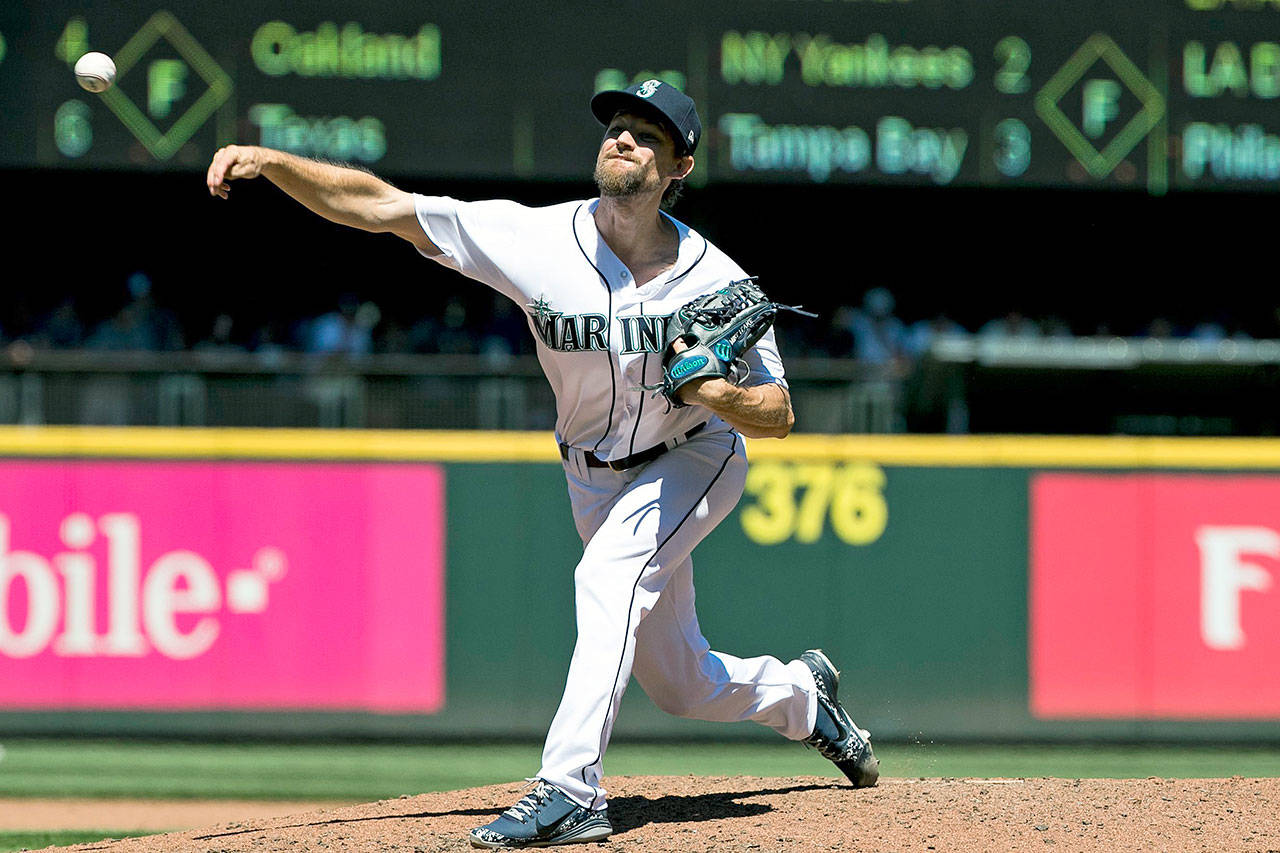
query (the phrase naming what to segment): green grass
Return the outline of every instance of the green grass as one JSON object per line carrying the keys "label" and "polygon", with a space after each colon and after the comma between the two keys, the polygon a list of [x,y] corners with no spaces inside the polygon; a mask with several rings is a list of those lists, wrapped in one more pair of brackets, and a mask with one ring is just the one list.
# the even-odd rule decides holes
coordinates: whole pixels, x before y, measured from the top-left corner
{"label": "green grass", "polygon": [[105,831],[68,831],[46,832],[8,832],[0,831],[0,853],[11,853],[24,850],[37,850],[50,846],[61,846],[100,841],[107,838],[117,839],[144,835],[149,833],[124,833]]}
{"label": "green grass", "polygon": [[[0,758],[0,797],[107,797],[311,799],[361,802],[407,794],[456,789],[521,779],[537,771],[541,751],[538,744],[462,745],[161,743],[99,740],[18,740],[5,740]],[[885,778],[948,777],[1165,777],[1280,776],[1280,748],[1235,748],[1140,746],[950,746],[927,744],[878,744]],[[816,775],[839,778],[835,768],[812,751],[786,742],[775,744],[614,744],[606,757],[606,775],[739,775],[772,776]]]}
{"label": "green grass", "polygon": [[539,749],[533,745],[490,748],[460,746],[312,744],[257,744],[253,745],[57,740],[7,740],[0,768],[0,796],[322,799],[362,801],[427,791],[463,788],[522,777],[536,771]]}

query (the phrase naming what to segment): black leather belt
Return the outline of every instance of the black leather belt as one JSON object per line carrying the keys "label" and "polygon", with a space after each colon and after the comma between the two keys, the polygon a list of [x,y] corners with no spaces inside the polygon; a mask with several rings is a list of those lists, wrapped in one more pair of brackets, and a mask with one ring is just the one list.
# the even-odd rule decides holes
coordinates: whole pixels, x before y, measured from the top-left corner
{"label": "black leather belt", "polygon": [[[583,455],[586,466],[596,468],[610,468],[616,471],[622,471],[653,460],[661,456],[671,448],[664,442],[619,460],[609,461],[602,460],[589,451],[579,451]],[[685,440],[693,437],[708,425],[704,422],[693,427],[684,434]],[[562,442],[559,446],[562,459],[569,460],[572,448]]]}

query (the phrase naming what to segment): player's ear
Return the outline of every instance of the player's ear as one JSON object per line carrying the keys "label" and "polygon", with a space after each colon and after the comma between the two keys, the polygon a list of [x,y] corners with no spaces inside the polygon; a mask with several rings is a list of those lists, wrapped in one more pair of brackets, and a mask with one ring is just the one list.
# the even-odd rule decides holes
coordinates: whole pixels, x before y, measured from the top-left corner
{"label": "player's ear", "polygon": [[686,155],[676,159],[671,175],[675,179],[682,180],[688,176],[692,171],[696,162],[692,155]]}

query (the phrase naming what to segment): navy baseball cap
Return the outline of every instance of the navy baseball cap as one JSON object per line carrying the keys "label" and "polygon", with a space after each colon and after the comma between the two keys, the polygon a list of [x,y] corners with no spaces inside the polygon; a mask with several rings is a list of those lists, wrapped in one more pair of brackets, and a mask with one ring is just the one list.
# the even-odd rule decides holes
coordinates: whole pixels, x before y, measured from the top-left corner
{"label": "navy baseball cap", "polygon": [[597,93],[590,102],[592,112],[601,123],[607,126],[618,111],[629,111],[641,115],[656,115],[675,129],[674,139],[678,154],[693,154],[701,135],[702,128],[693,100],[678,89],[657,79],[650,79],[621,90],[608,90]]}

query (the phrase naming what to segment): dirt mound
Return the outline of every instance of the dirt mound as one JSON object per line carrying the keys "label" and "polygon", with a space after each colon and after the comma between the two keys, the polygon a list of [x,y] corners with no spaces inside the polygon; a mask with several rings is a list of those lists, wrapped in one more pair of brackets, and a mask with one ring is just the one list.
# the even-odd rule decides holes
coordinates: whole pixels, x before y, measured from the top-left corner
{"label": "dirt mound", "polygon": [[[1280,851],[1280,779],[1139,780],[985,779],[883,779],[875,789],[856,791],[826,778],[689,777],[614,777],[608,780],[614,836],[596,849],[617,853],[813,850],[840,851],[1166,851]],[[126,853],[237,853],[241,851],[325,851],[434,853],[467,849],[466,831],[490,820],[521,795],[520,784],[398,798],[366,805],[302,812],[286,817],[230,823],[201,830],[73,846],[62,850]]]}

